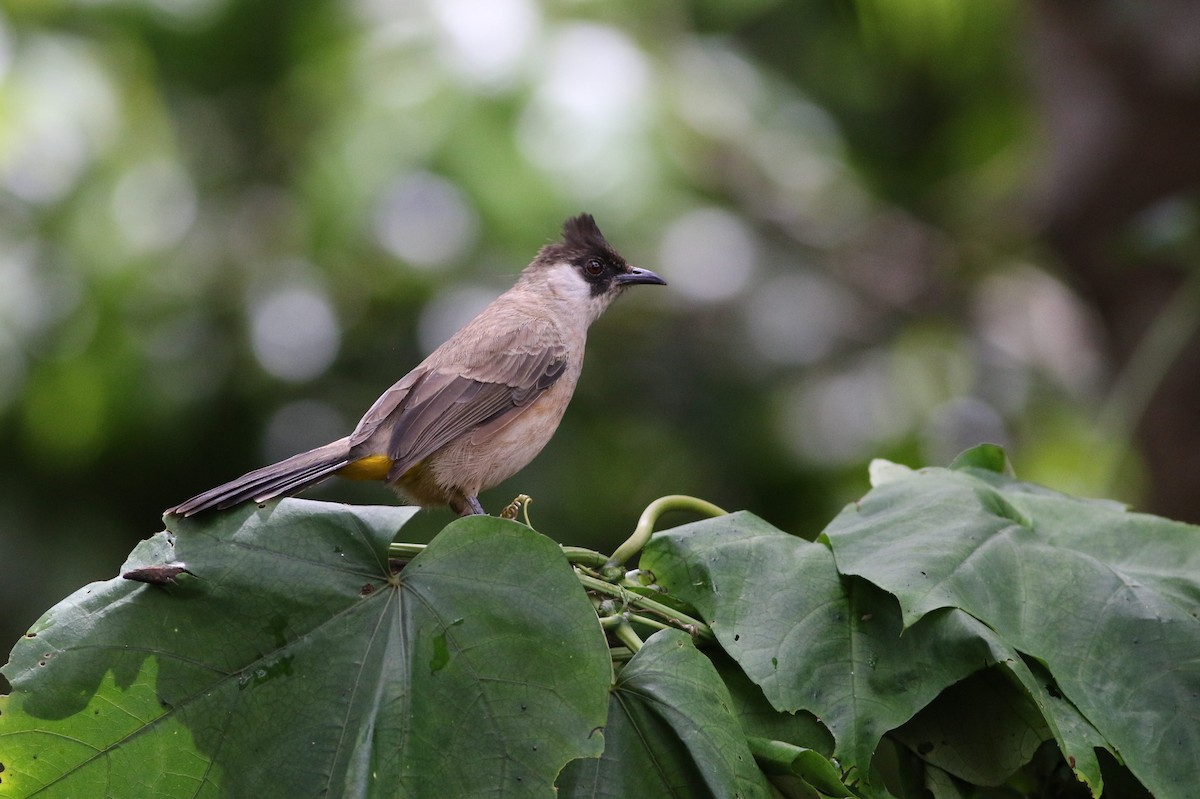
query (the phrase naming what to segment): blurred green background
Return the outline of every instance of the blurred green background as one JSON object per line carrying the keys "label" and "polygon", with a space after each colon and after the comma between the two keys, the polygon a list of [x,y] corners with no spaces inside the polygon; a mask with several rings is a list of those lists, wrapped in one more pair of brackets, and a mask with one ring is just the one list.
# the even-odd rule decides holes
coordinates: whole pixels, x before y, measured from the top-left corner
{"label": "blurred green background", "polygon": [[[612,550],[653,497],[689,492],[809,536],[867,488],[866,463],[877,455],[914,465],[941,464],[980,440],[1005,444],[1021,476],[1081,495],[1112,496],[1179,519],[1200,520],[1195,454],[1200,446],[1200,347],[1196,344],[1200,107],[1200,5],[1136,0],[961,2],[957,0],[576,0],[10,0],[0,7],[0,599],[0,640],[6,648],[47,607],[85,582],[111,577],[136,541],[161,529],[160,510],[220,481],[347,432],[376,396],[512,280],[569,215],[589,210],[625,257],[668,277],[670,288],[634,291],[593,328],[585,374],[560,433],[532,466],[482,499],[494,513],[520,491],[534,495],[534,525],[561,541]],[[359,502],[394,502],[386,488],[338,483],[309,495]],[[424,513],[413,536],[429,536],[452,517],[446,511]]]}

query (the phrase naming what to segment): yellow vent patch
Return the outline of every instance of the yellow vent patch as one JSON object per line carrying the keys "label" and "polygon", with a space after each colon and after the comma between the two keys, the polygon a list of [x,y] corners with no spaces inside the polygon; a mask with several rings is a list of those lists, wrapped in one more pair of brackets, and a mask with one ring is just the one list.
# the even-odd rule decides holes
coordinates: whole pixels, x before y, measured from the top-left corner
{"label": "yellow vent patch", "polygon": [[371,455],[352,462],[338,470],[336,474],[341,477],[354,480],[385,480],[394,461],[390,457],[383,455]]}

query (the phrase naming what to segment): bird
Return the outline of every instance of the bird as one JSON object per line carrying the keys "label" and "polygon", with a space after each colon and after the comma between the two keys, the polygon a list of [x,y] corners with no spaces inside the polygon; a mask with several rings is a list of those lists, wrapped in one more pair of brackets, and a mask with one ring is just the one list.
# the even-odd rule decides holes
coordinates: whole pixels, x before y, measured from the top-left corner
{"label": "bird", "polygon": [[408,502],[424,507],[447,506],[460,517],[485,513],[477,495],[520,471],[546,446],[558,427],[580,377],[588,328],[630,285],[667,285],[657,273],[629,264],[605,239],[592,215],[584,213],[565,220],[560,240],[543,246],[511,287],[389,388],[370,407],[350,435],[251,472],[195,496],[167,510],[165,515],[186,517],[247,502],[261,503],[297,493],[335,475],[349,479],[382,481],[393,486]]}

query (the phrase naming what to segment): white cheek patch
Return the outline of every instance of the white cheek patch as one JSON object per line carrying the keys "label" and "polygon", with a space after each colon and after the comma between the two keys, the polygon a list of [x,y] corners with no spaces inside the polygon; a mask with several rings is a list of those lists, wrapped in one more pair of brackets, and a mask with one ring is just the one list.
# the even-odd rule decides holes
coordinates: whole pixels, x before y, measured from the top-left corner
{"label": "white cheek patch", "polygon": [[552,293],[574,304],[577,303],[581,305],[591,299],[591,285],[582,276],[576,268],[566,263],[555,264],[549,274],[549,284]]}
{"label": "white cheek patch", "polygon": [[568,306],[570,312],[584,316],[588,325],[595,321],[605,310],[619,292],[611,291],[593,295],[593,284],[589,283],[576,268],[565,262],[554,264],[548,275],[548,285],[551,293]]}

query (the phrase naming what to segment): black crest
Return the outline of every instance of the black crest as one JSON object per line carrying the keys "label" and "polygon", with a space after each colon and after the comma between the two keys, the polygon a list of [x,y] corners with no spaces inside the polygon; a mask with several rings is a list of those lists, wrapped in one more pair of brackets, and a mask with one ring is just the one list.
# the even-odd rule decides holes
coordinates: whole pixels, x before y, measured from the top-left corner
{"label": "black crest", "polygon": [[586,213],[567,219],[563,225],[561,241],[543,246],[531,264],[522,274],[522,280],[535,281],[546,269],[560,268],[564,263],[574,268],[589,286],[592,297],[606,296],[606,302],[596,306],[598,313],[630,284],[666,284],[663,279],[649,270],[633,267],[607,242],[592,216]]}
{"label": "black crest", "polygon": [[581,264],[590,258],[597,258],[619,270],[623,267],[624,261],[604,237],[591,214],[581,214],[564,221],[561,242],[549,245],[543,249],[543,255],[548,256],[547,260],[565,259],[577,264]]}
{"label": "black crest", "polygon": [[629,267],[624,260],[606,240],[590,214],[581,214],[564,221],[561,241],[544,246],[531,266],[545,266],[565,260],[580,269],[585,279],[592,283],[594,293],[603,293],[612,281],[613,276],[628,271]]}
{"label": "black crest", "polygon": [[616,255],[598,227],[592,215],[587,213],[565,220],[563,227],[563,244],[572,251],[595,251]]}

